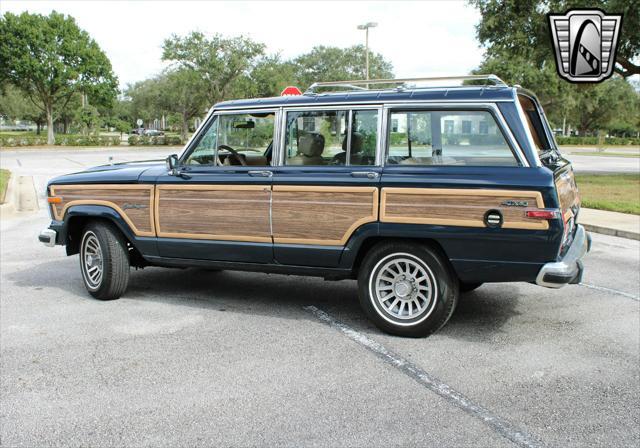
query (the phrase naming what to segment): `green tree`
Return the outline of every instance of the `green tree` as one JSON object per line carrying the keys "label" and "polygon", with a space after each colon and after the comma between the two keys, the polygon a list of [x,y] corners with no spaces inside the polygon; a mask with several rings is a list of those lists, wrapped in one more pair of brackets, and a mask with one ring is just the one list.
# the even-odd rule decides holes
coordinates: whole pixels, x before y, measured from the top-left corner
{"label": "green tree", "polygon": [[[592,132],[613,125],[615,119],[610,116],[610,111],[620,116],[633,116],[635,109],[633,102],[638,97],[628,83],[622,80],[623,84],[609,80],[599,84],[587,84],[575,85],[564,80],[556,74],[555,56],[550,36],[546,14],[550,12],[563,12],[570,8],[583,7],[599,7],[609,12],[625,14],[617,60],[616,72],[622,76],[629,76],[640,71],[636,58],[640,49],[640,9],[631,7],[632,2],[619,0],[598,0],[589,2],[578,0],[538,0],[528,1],[506,0],[469,0],[481,11],[482,17],[477,27],[478,40],[486,47],[485,58],[476,73],[494,73],[510,84],[519,84],[536,92],[554,128],[569,123],[577,127],[581,133]],[[623,89],[630,95],[616,105],[609,103],[603,93],[608,92],[615,99]],[[609,111],[599,110],[603,107],[609,107]]]}
{"label": "green tree", "polygon": [[35,105],[29,98],[25,96],[23,92],[11,84],[6,84],[0,91],[0,114],[13,121],[18,120],[24,120],[36,123],[37,129],[37,134],[40,134],[41,128],[44,123],[46,118],[42,110]]}
{"label": "green tree", "polygon": [[295,66],[292,62],[282,60],[281,55],[276,54],[262,57],[257,61],[251,71],[246,75],[241,76],[234,84],[232,91],[232,97],[265,97],[278,96],[284,88],[295,83]]}
{"label": "green tree", "polygon": [[179,67],[192,70],[199,75],[206,84],[206,88],[202,92],[210,105],[228,98],[236,81],[243,76],[248,76],[258,59],[264,52],[264,44],[256,42],[248,38],[242,37],[225,38],[217,33],[209,39],[202,32],[193,32],[185,36],[173,35],[164,41],[162,59],[173,63]]}
{"label": "green tree", "polygon": [[574,121],[581,135],[591,131],[609,129],[612,124],[622,122],[631,125],[638,120],[638,106],[640,102],[640,94],[627,82],[621,78],[607,80],[602,83],[594,85],[576,85],[577,93],[575,97],[576,104],[573,109]]}
{"label": "green tree", "polygon": [[157,76],[128,86],[125,92],[126,97],[129,98],[129,113],[133,123],[140,119],[146,122],[158,117],[163,112],[160,108],[161,101],[160,97],[161,89],[160,82]]}
{"label": "green tree", "polygon": [[206,87],[206,83],[197,71],[186,68],[178,68],[164,73],[159,79],[159,86],[160,90],[159,97],[160,101],[159,108],[169,113],[175,113],[180,116],[181,124],[181,135],[183,140],[187,140],[190,122],[196,117],[204,115],[208,107],[207,99],[202,96],[202,92]]}
{"label": "green tree", "polygon": [[[293,60],[295,67],[295,77],[299,86],[307,88],[314,82],[365,79],[366,66],[365,61],[366,57],[364,45],[356,45],[346,48],[316,46],[309,52],[298,57]],[[369,58],[370,75],[371,79],[389,78],[393,77],[393,65],[378,53],[371,52]]]}
{"label": "green tree", "polygon": [[0,77],[6,79],[23,90],[46,115],[48,132],[48,144],[54,144],[54,133],[53,126],[56,106],[64,105],[77,92],[84,92],[94,101],[108,101],[116,96],[117,80],[112,71],[110,62],[98,45],[85,31],[80,29],[72,17],[55,12],[47,16],[25,12],[19,15],[6,12],[0,20]]}
{"label": "green tree", "polygon": [[637,58],[640,53],[640,7],[636,1],[625,0],[469,0],[471,4],[478,8],[482,17],[477,27],[478,40],[487,48],[487,58],[521,57],[529,59],[534,66],[539,67],[544,63],[555,63],[548,22],[546,15],[549,12],[562,13],[571,8],[599,8],[610,13],[620,13],[624,15],[616,61],[615,71],[625,77],[640,73],[640,65]]}

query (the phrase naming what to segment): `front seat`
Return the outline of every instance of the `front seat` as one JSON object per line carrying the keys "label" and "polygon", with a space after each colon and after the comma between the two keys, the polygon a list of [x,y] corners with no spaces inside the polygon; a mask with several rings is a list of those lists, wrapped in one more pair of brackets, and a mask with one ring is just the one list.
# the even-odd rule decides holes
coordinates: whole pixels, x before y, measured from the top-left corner
{"label": "front seat", "polygon": [[321,134],[313,133],[305,134],[300,136],[298,144],[298,155],[288,160],[288,165],[324,165],[325,161],[321,156],[324,150],[325,140]]}
{"label": "front seat", "polygon": [[[361,153],[363,146],[363,141],[364,139],[362,134],[357,132],[353,132],[351,138],[351,149],[350,164],[355,165],[361,165],[363,157]],[[330,163],[333,165],[345,165],[346,156],[347,152],[347,135],[345,135],[342,142],[342,146],[343,152],[335,155]]]}

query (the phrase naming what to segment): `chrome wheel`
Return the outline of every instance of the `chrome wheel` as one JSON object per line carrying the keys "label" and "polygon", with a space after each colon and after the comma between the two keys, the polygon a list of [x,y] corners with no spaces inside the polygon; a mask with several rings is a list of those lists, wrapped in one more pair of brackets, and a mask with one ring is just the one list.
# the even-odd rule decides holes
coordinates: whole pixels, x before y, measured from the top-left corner
{"label": "chrome wheel", "polygon": [[87,231],[84,236],[81,245],[81,253],[82,273],[88,288],[94,290],[99,288],[102,280],[104,270],[103,253],[97,236],[91,231]]}
{"label": "chrome wheel", "polygon": [[437,285],[433,274],[427,265],[418,258],[410,254],[404,253],[396,253],[388,256],[379,261],[371,273],[370,290],[374,305],[385,319],[391,318],[394,323],[401,321],[407,325],[417,323],[427,318],[434,308],[437,295]]}

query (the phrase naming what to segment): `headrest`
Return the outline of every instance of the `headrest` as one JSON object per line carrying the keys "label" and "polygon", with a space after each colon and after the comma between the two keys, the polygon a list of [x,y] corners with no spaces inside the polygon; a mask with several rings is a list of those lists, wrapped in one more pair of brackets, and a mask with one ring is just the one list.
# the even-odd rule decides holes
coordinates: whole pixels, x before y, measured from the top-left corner
{"label": "headrest", "polygon": [[298,152],[305,156],[310,157],[316,157],[321,155],[324,149],[324,143],[325,145],[324,137],[320,134],[312,133],[301,135],[299,139]]}
{"label": "headrest", "polygon": [[[361,152],[363,144],[364,139],[362,134],[357,132],[353,132],[351,138],[351,154],[355,154]],[[342,147],[343,151],[347,152],[347,135],[343,138]]]}

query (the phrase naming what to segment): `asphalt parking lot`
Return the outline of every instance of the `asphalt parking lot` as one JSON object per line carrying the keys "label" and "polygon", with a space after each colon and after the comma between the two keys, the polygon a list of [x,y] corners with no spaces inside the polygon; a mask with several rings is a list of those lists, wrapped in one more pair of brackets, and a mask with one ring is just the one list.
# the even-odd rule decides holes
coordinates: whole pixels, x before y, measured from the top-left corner
{"label": "asphalt parking lot", "polygon": [[[463,446],[639,446],[640,437],[640,242],[594,234],[593,250],[586,259],[584,284],[551,290],[524,283],[486,285],[464,297],[447,327],[427,339],[407,339],[383,335],[366,320],[358,305],[354,281],[326,282],[320,279],[252,273],[150,268],[134,271],[128,292],[120,301],[102,302],[91,299],[82,285],[77,256],[65,257],[63,247],[47,248],[37,242],[37,234],[49,221],[43,209],[34,213],[17,213],[0,219],[0,443],[6,447],[21,446]],[[33,173],[40,196],[44,180],[65,167],[52,163]]]}

